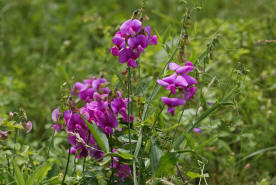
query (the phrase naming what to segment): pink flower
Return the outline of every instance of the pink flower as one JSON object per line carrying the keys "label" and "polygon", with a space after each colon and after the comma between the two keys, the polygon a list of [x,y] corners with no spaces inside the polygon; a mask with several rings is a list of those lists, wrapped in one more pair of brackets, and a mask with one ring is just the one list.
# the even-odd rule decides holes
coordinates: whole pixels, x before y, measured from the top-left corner
{"label": "pink flower", "polygon": [[175,107],[181,105],[183,105],[193,97],[195,93],[197,88],[193,86],[193,85],[197,83],[196,79],[186,74],[188,72],[192,71],[194,67],[192,63],[187,61],[185,65],[186,66],[181,66],[175,63],[170,63],[169,66],[170,70],[174,70],[176,72],[175,73],[171,75],[160,80],[157,80],[157,83],[162,86],[166,87],[166,89],[171,91],[171,94],[176,94],[176,90],[178,90],[177,97],[175,98],[162,97],[162,102],[168,105],[168,112],[172,115],[174,115]]}
{"label": "pink flower", "polygon": [[25,129],[25,133],[28,134],[32,129],[32,122],[30,121],[28,121],[25,126],[24,129]]}
{"label": "pink flower", "polygon": [[8,138],[8,131],[4,131],[0,130],[0,142]]}
{"label": "pink flower", "polygon": [[54,132],[59,132],[61,130],[62,126],[61,124],[57,123],[57,122],[59,118],[62,113],[59,111],[59,107],[55,109],[54,110],[52,113],[52,120],[55,124],[52,125],[52,129],[56,131]]}
{"label": "pink flower", "polygon": [[169,68],[170,70],[174,70],[176,73],[181,74],[189,72],[193,70],[194,69],[194,65],[190,62],[188,60],[184,66],[181,66],[175,63],[171,63],[169,64]]}
{"label": "pink flower", "polygon": [[250,163],[247,163],[244,168],[247,169],[251,168],[250,167]]}
{"label": "pink flower", "polygon": [[57,122],[59,115],[60,115],[59,108],[58,108],[54,109],[54,111],[52,113],[52,120],[53,122]]}
{"label": "pink flower", "polygon": [[[122,117],[124,122],[128,122],[127,108],[127,104],[128,100],[127,98],[123,99],[122,96],[121,92],[117,91],[117,95],[118,97],[113,99],[113,101],[111,103],[111,108],[113,112],[117,117],[119,112],[119,115],[120,113]],[[133,117],[134,118],[131,114],[130,117],[130,123],[134,122],[133,121]],[[131,99],[130,100],[131,102]]]}
{"label": "pink flower", "polygon": [[168,107],[168,112],[171,113],[172,117],[174,114],[175,108],[173,107],[183,105],[186,103],[185,99],[181,98],[174,98],[162,97],[161,100],[162,98],[162,102],[166,104],[169,108]]}
{"label": "pink flower", "polygon": [[197,133],[199,133],[203,131],[199,128],[194,128],[193,131]]}
{"label": "pink flower", "polygon": [[144,53],[146,48],[150,45],[156,45],[157,43],[157,36],[155,35],[151,36],[150,26],[143,28],[141,21],[140,21],[136,19],[130,19],[132,20],[128,20],[121,25],[120,29],[121,30],[116,32],[112,40],[112,42],[115,46],[111,47],[110,52],[111,52],[113,56],[118,56],[118,59],[121,64],[123,63],[127,63],[128,67],[131,67],[136,68],[137,66],[136,61],[139,57],[142,51]]}
{"label": "pink flower", "polygon": [[182,89],[187,87],[188,86],[188,82],[181,76],[179,76],[175,73],[171,75],[162,79],[163,80],[157,80],[158,83],[162,86],[166,87],[166,89],[171,91],[172,94],[175,94],[176,92],[176,88]]}
{"label": "pink flower", "polygon": [[141,31],[142,27],[142,25],[141,21],[140,21],[136,19],[132,19],[128,20],[122,24],[120,28],[120,32],[124,35],[129,36],[133,36]]}
{"label": "pink flower", "polygon": [[151,45],[157,45],[157,36],[155,35],[151,36],[151,30],[150,26],[146,26],[145,29],[146,32],[148,36],[148,44]]}

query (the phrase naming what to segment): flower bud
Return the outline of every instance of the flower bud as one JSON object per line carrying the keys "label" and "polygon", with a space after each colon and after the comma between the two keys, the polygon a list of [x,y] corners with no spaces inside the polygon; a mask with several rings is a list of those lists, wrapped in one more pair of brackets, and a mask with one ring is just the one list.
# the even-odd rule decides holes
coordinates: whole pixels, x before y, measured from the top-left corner
{"label": "flower bud", "polygon": [[25,129],[25,133],[28,134],[32,129],[32,122],[30,121],[28,121],[25,126],[24,129]]}
{"label": "flower bud", "polygon": [[12,119],[14,115],[13,112],[10,112],[9,115],[11,119]]}

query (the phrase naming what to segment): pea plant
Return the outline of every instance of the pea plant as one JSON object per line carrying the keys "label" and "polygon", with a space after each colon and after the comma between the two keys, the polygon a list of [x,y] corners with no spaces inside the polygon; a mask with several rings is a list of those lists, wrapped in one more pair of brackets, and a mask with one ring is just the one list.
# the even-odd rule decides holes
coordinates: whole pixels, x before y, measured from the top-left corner
{"label": "pea plant", "polygon": [[[212,36],[205,50],[198,56],[194,55],[188,56],[189,42],[189,33],[191,26],[191,16],[198,8],[186,11],[182,18],[179,34],[174,39],[174,43],[170,44],[157,33],[153,34],[152,28],[147,24],[143,8],[134,12],[132,17],[121,24],[112,39],[112,45],[109,55],[114,55],[113,62],[123,66],[124,70],[115,72],[116,80],[109,81],[103,75],[93,76],[65,87],[66,91],[58,106],[52,112],[52,136],[45,152],[45,158],[41,159],[41,165],[35,164],[30,154],[23,162],[16,150],[16,138],[20,130],[25,131],[20,134],[28,134],[32,128],[32,124],[25,115],[24,111],[17,113],[11,113],[1,124],[5,131],[0,130],[1,142],[6,153],[7,166],[1,168],[1,184],[8,184],[30,185],[35,184],[136,184],[187,184],[191,182],[206,183],[209,176],[204,170],[209,161],[200,154],[200,150],[217,138],[212,137],[199,145],[195,145],[192,133],[200,135],[203,131],[201,127],[202,121],[216,111],[233,105],[232,98],[238,91],[243,73],[239,73],[240,66],[234,68],[228,81],[228,85],[214,102],[207,102],[202,94],[218,81],[214,78],[206,84],[207,67],[220,37],[217,33]],[[148,67],[143,65],[143,54],[160,44],[168,56],[166,63],[155,67],[162,69],[157,76],[154,72],[151,77],[141,74],[141,69]],[[63,137],[61,153],[56,157],[51,158],[55,137]],[[196,161],[198,170],[194,173],[194,166],[182,166],[183,156],[189,156],[190,160]],[[185,111],[193,106],[196,111],[192,119],[186,120]],[[190,170],[184,174],[182,169]],[[63,162],[58,162],[61,157]]]}

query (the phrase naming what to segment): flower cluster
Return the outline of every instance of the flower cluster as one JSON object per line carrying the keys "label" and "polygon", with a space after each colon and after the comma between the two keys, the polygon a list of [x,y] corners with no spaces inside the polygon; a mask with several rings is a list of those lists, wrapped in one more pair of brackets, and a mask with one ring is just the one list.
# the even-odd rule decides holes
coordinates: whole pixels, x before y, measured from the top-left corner
{"label": "flower cluster", "polygon": [[[90,154],[91,157],[100,160],[103,158],[104,154],[89,131],[89,129],[86,124],[83,118],[90,123],[94,123],[107,135],[113,134],[115,129],[121,130],[117,127],[119,122],[128,122],[128,118],[127,109],[128,99],[123,97],[120,91],[118,91],[114,94],[112,94],[108,87],[108,83],[106,79],[93,77],[91,79],[87,79],[82,82],[76,82],[72,89],[72,94],[80,100],[86,102],[80,107],[73,106],[71,110],[65,110],[64,112],[60,112],[59,108],[56,108],[52,113],[52,120],[54,123],[51,127],[58,133],[63,127],[62,122],[64,122],[64,125],[68,134],[68,138],[69,142],[72,146],[70,150],[71,154],[78,154],[76,158],[86,157]],[[134,118],[131,114],[129,118],[130,123],[132,123]]]}
{"label": "flower cluster", "polygon": [[120,30],[116,32],[112,40],[112,41],[115,46],[113,46],[110,50],[110,51],[114,56],[118,56],[119,62],[122,63],[127,63],[129,68],[130,67],[136,68],[137,66],[136,61],[139,57],[142,51],[143,52],[150,45],[156,45],[157,43],[157,36],[155,35],[151,36],[151,30],[150,26],[143,27],[142,22],[136,19],[130,19],[125,22],[121,25]]}
{"label": "flower cluster", "polygon": [[197,81],[192,77],[186,74],[189,72],[193,70],[194,68],[193,64],[191,62],[187,61],[185,65],[181,66],[175,63],[170,63],[169,66],[170,70],[176,71],[173,74],[160,80],[160,79],[156,81],[160,84],[160,85],[166,87],[166,89],[170,91],[172,95],[179,95],[176,97],[171,98],[167,97],[162,97],[162,102],[166,104],[168,107],[168,112],[172,115],[174,115],[175,107],[178,106],[183,105],[192,98],[195,93],[196,89],[193,85],[197,83]]}

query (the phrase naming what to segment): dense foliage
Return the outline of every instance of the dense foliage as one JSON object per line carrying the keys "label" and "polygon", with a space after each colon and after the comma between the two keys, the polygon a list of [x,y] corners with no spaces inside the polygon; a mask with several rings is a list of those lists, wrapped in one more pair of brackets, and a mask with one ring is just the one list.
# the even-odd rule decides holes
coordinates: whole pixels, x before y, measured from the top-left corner
{"label": "dense foliage", "polygon": [[276,96],[276,18],[275,14],[276,2],[272,0],[233,1],[221,0],[206,1],[202,0],[161,0],[134,1],[120,0],[91,1],[79,0],[54,1],[36,0],[0,0],[0,108],[0,184],[7,184],[157,184],[275,184],[276,180],[276,124]]}

